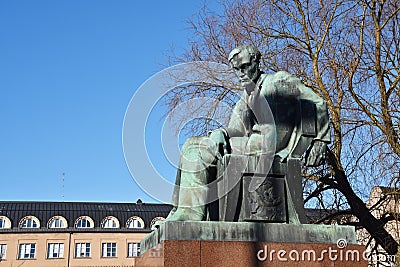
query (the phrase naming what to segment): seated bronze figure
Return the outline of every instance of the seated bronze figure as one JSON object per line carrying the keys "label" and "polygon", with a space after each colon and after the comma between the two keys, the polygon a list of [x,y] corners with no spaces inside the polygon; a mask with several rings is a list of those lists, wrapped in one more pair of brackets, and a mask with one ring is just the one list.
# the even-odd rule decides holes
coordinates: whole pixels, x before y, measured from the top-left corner
{"label": "seated bronze figure", "polygon": [[230,221],[255,221],[300,223],[304,221],[300,168],[301,157],[305,154],[305,163],[309,166],[317,166],[324,162],[326,147],[330,140],[329,118],[325,102],[297,78],[286,72],[281,71],[273,74],[265,74],[259,68],[261,53],[254,46],[244,45],[234,49],[229,55],[229,62],[244,89],[241,98],[236,104],[227,127],[214,130],[206,136],[189,138],[182,147],[181,155],[173,198],[174,207],[166,220],[191,221],[211,220]]}

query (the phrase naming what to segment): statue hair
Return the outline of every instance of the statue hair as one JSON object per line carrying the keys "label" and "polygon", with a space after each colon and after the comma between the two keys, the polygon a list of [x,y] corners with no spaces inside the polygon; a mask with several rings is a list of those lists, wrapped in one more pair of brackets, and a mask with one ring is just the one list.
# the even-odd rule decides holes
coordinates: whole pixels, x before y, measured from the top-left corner
{"label": "statue hair", "polygon": [[260,51],[255,47],[251,45],[242,45],[233,49],[230,53],[228,57],[228,58],[229,63],[235,56],[241,53],[245,53],[249,55],[255,59],[258,63],[260,61],[261,55]]}

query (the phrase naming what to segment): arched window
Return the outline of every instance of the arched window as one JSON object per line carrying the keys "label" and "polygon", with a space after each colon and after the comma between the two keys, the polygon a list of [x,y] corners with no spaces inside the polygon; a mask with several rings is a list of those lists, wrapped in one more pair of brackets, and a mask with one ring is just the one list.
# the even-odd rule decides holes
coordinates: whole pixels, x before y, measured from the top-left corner
{"label": "arched window", "polygon": [[48,228],[67,228],[68,226],[67,221],[64,217],[60,216],[53,216],[48,222]]}
{"label": "arched window", "polygon": [[150,224],[150,229],[157,221],[161,221],[166,219],[163,217],[156,217],[154,218],[153,218]]}
{"label": "arched window", "polygon": [[119,228],[120,226],[119,222],[117,218],[113,216],[109,216],[105,218],[104,218],[101,223],[101,227],[104,228]]}
{"label": "arched window", "polygon": [[75,222],[75,228],[94,228],[94,221],[88,216],[80,216]]}
{"label": "arched window", "polygon": [[25,217],[21,219],[19,224],[19,228],[40,228],[40,223],[39,219],[34,216],[25,216]]}
{"label": "arched window", "polygon": [[10,229],[11,227],[11,222],[9,218],[5,216],[0,216],[0,229]]}
{"label": "arched window", "polygon": [[133,216],[127,220],[126,227],[129,228],[144,228],[145,226],[143,219],[137,216]]}

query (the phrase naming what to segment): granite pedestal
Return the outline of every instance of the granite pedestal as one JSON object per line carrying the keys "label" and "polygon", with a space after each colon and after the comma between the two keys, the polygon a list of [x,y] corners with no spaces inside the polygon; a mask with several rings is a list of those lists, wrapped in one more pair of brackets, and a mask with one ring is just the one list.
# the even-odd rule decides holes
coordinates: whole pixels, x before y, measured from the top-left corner
{"label": "granite pedestal", "polygon": [[348,226],[315,225],[301,224],[297,225],[289,224],[250,222],[192,222],[166,221],[141,241],[141,256],[136,259],[136,266],[208,266],[212,267],[227,266],[277,266],[328,267],[332,266],[349,267],[368,266],[363,257],[364,247],[356,244],[354,227]]}

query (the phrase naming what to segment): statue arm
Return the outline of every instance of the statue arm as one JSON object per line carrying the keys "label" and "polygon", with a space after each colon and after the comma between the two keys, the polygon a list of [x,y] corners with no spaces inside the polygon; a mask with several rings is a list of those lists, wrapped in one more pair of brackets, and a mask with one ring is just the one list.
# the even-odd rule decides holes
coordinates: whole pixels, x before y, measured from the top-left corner
{"label": "statue arm", "polygon": [[242,99],[240,99],[237,103],[233,109],[229,122],[228,127],[224,128],[229,138],[232,137],[242,137],[247,135],[247,132],[243,122],[243,109],[244,109],[243,105],[245,105]]}
{"label": "statue arm", "polygon": [[243,100],[241,98],[236,104],[232,112],[228,125],[228,127],[220,128],[214,130],[209,132],[208,135],[209,139],[216,145],[208,148],[214,152],[217,156],[217,158],[228,153],[228,154],[232,152],[230,138],[235,137],[244,137],[248,138],[246,129],[243,122],[244,118],[243,104]]}

